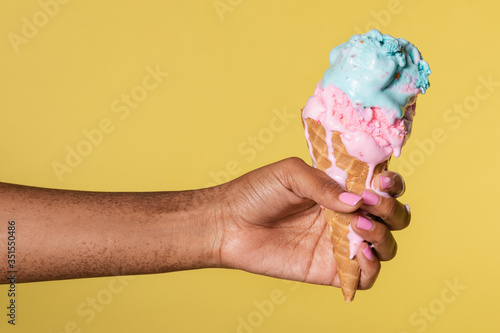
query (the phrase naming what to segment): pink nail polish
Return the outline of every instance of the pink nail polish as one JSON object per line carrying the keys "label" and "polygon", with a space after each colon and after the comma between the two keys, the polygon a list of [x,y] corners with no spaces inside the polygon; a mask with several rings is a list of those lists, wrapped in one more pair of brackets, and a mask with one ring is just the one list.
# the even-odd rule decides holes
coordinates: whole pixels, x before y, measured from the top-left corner
{"label": "pink nail polish", "polygon": [[364,204],[372,206],[377,205],[379,201],[379,197],[375,194],[371,192],[365,190],[362,196]]}
{"label": "pink nail polish", "polygon": [[367,247],[363,250],[362,251],[363,255],[369,260],[373,260],[374,255],[373,254],[372,249],[371,251],[370,246],[365,246]]}
{"label": "pink nail polish", "polygon": [[359,229],[367,231],[371,230],[374,226],[373,222],[372,222],[368,219],[362,216],[358,216],[358,221],[356,225]]}
{"label": "pink nail polish", "polygon": [[391,178],[384,176],[380,176],[380,187],[382,190],[387,189],[391,187],[393,183]]}
{"label": "pink nail polish", "polygon": [[339,200],[344,203],[351,206],[355,206],[361,199],[362,201],[362,197],[352,193],[346,192],[343,193],[339,195]]}

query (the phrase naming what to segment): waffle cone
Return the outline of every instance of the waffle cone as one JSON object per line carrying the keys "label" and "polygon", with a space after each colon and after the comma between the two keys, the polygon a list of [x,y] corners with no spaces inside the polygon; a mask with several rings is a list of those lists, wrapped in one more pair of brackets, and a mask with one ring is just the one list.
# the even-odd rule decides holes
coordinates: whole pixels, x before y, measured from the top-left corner
{"label": "waffle cone", "polygon": [[[337,264],[338,272],[342,291],[346,302],[351,302],[354,298],[355,293],[360,279],[360,270],[357,258],[350,259],[349,241],[347,237],[349,231],[348,227],[354,214],[339,213],[331,210],[325,209],[324,211],[325,217],[329,225],[330,235],[333,247],[334,257]],[[341,139],[339,132],[332,132],[332,145],[337,167],[347,172],[346,190],[361,195],[365,187],[366,181],[369,174],[369,165],[349,155]],[[310,142],[312,149],[312,155],[316,168],[325,171],[333,165],[328,158],[328,146],[326,140],[326,133],[323,125],[312,119],[306,119],[304,125],[308,132]],[[376,166],[373,173],[375,175],[386,170],[388,164],[388,160]]]}

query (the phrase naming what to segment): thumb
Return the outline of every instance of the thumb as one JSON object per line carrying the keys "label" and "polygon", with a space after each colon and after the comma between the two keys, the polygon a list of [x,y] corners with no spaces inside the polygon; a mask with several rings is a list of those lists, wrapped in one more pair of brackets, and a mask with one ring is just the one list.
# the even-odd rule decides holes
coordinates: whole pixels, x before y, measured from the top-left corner
{"label": "thumb", "polygon": [[282,172],[283,179],[285,179],[285,186],[299,197],[312,200],[324,207],[339,212],[348,213],[356,211],[363,203],[361,196],[346,191],[334,180],[324,172],[308,165],[302,160],[298,158],[290,158],[280,162],[279,170]]}

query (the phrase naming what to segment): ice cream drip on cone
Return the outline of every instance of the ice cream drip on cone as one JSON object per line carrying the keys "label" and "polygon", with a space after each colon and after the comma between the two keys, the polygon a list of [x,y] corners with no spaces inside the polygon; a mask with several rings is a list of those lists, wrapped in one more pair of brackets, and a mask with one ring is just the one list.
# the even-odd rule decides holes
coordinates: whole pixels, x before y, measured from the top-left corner
{"label": "ice cream drip on cone", "polygon": [[[430,70],[428,65],[415,47],[404,39],[383,35],[375,29],[363,35],[354,35],[348,42],[334,48],[330,54],[331,65],[302,110],[302,120],[313,166],[323,171],[348,191],[360,195],[366,189],[372,189],[372,180],[374,176],[386,170],[390,159],[393,154],[398,157],[404,144],[411,133],[417,93],[424,93],[429,86],[428,77]],[[346,302],[352,301],[359,283],[360,275],[360,268],[356,257],[356,253],[363,241],[350,227],[350,223],[355,213],[345,214],[325,209],[324,214],[329,226],[334,255],[338,270],[341,287]]]}
{"label": "ice cream drip on cone", "polygon": [[[357,244],[352,244],[351,239],[356,238],[356,236],[350,227],[350,222],[354,214],[340,213],[325,208],[324,212],[326,220],[329,225],[329,232],[333,247],[334,257],[337,264],[342,291],[346,302],[352,301],[359,283],[360,271],[359,265],[357,259],[354,255],[363,241],[359,238]],[[372,172],[367,164],[353,157],[348,154],[338,132],[332,132],[331,139],[331,144],[335,158],[335,163],[334,167],[345,173],[345,187],[348,191],[361,195],[365,188],[366,182],[371,172],[374,175],[384,171],[387,169],[388,160],[384,161],[376,166]],[[326,132],[323,126],[314,119],[305,119],[304,123],[308,137],[309,147],[314,157],[316,167],[329,174],[328,170],[332,170],[332,162],[328,157],[329,146],[327,143]]]}

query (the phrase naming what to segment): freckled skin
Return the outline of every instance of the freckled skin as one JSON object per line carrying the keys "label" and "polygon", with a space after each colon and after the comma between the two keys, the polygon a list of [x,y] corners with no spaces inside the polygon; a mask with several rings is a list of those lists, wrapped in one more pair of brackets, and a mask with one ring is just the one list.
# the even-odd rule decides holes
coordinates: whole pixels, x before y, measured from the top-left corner
{"label": "freckled skin", "polygon": [[[199,191],[143,193],[113,193],[58,190],[29,187],[0,183],[0,253],[4,259],[7,246],[5,233],[8,220],[16,220],[16,258],[17,282],[25,282],[99,276],[154,273],[183,269],[198,268],[216,265],[211,261],[210,246],[206,239],[201,230],[211,227],[199,224],[209,220],[208,198],[220,191],[216,188]],[[193,220],[198,224],[198,228],[192,228]],[[3,273],[1,283],[7,282]]]}

